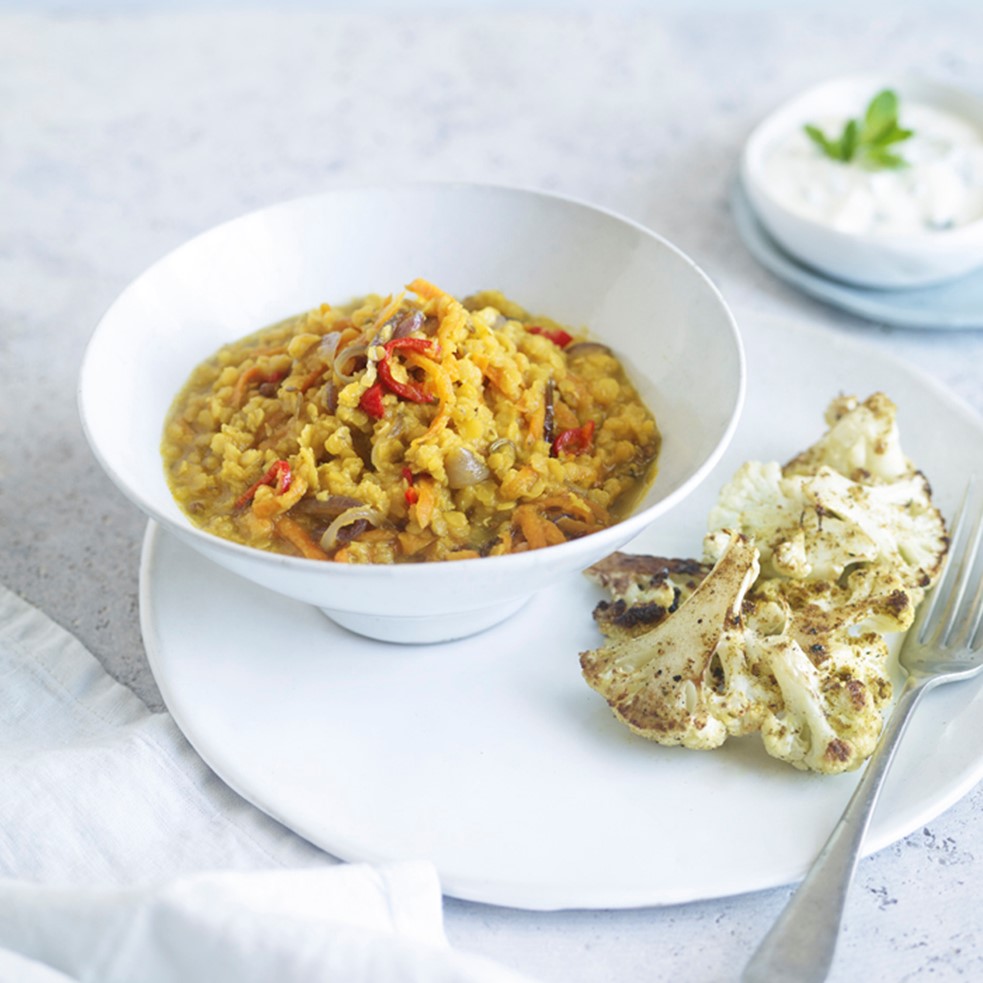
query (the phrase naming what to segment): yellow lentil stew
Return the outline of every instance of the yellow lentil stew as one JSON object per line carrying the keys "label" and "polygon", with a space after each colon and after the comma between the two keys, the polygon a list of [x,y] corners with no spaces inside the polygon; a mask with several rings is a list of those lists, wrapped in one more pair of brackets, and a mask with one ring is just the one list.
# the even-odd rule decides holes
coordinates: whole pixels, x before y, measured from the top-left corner
{"label": "yellow lentil stew", "polygon": [[653,477],[660,441],[657,426],[611,351],[545,318],[534,319],[499,293],[485,290],[461,302],[425,280],[416,280],[403,292],[386,297],[371,296],[338,308],[326,304],[226,346],[195,369],[166,418],[162,450],[169,485],[178,503],[197,526],[211,533],[253,547],[320,560],[379,563],[452,559],[512,553],[553,545],[597,531],[623,518]]}

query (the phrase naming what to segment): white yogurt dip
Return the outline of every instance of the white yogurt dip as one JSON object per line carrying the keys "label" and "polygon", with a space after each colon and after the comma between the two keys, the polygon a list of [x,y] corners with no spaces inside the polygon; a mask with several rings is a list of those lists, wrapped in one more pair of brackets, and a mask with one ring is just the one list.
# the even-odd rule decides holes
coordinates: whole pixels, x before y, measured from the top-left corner
{"label": "white yogurt dip", "polygon": [[[914,131],[912,137],[890,148],[907,162],[907,167],[873,170],[855,162],[845,163],[831,159],[799,128],[784,135],[764,154],[762,179],[773,196],[793,212],[848,234],[907,235],[955,228],[983,217],[983,130],[957,115],[927,104],[901,100],[899,125]],[[809,121],[829,135],[840,135],[849,116],[827,116]]]}

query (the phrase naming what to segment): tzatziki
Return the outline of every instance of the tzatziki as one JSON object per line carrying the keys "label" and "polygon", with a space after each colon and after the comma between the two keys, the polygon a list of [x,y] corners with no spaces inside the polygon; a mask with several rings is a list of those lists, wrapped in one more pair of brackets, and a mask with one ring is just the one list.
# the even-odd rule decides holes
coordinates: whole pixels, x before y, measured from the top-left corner
{"label": "tzatziki", "polygon": [[[901,124],[914,133],[895,148],[905,161],[902,167],[874,169],[854,161],[846,163],[828,157],[801,127],[780,137],[764,156],[762,177],[772,196],[795,213],[849,234],[908,235],[956,228],[983,217],[983,131],[967,120],[929,104],[905,100],[901,106]],[[849,117],[830,115],[808,121],[826,132],[841,132]]]}

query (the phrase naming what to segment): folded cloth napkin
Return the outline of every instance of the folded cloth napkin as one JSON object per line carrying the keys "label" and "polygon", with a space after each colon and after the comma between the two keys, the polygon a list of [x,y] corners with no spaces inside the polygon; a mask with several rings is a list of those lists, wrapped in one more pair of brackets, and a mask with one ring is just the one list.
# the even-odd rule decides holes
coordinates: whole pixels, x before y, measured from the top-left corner
{"label": "folded cloth napkin", "polygon": [[150,712],[129,690],[112,680],[76,639],[7,589],[0,587],[0,983],[52,983],[81,980],[97,983],[294,982],[419,981],[423,983],[521,983],[520,976],[480,958],[452,950],[444,935],[439,880],[431,864],[414,860],[386,865],[341,864],[253,807],[221,782],[195,753],[167,714]]}

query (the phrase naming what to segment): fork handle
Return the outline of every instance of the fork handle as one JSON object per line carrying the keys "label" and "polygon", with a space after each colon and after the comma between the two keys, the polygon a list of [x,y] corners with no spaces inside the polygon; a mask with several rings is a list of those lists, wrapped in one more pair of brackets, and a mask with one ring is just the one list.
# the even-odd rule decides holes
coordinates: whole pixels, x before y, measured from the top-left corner
{"label": "fork handle", "polygon": [[746,966],[742,979],[743,983],[820,983],[827,977],[833,958],[849,886],[858,861],[863,840],[884,780],[914,708],[931,683],[931,677],[910,675],[886,724],[880,740],[846,808],[805,878]]}

